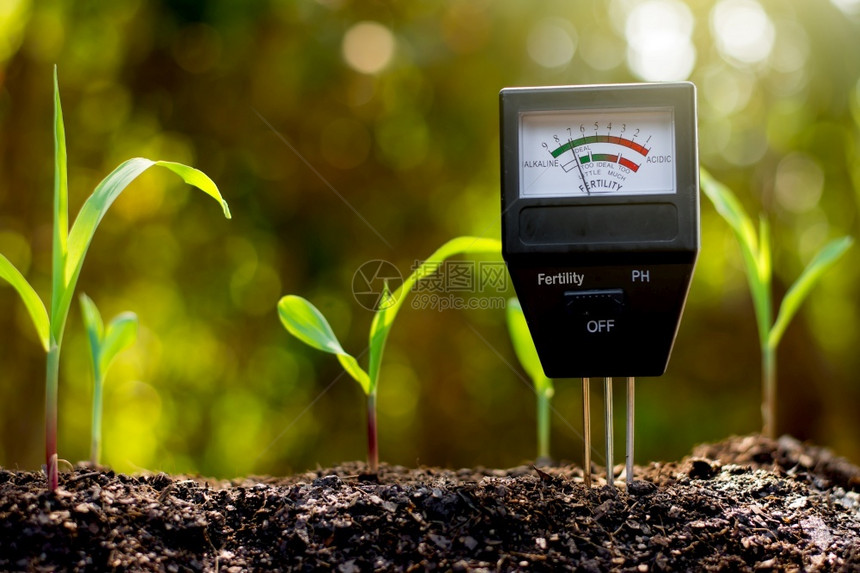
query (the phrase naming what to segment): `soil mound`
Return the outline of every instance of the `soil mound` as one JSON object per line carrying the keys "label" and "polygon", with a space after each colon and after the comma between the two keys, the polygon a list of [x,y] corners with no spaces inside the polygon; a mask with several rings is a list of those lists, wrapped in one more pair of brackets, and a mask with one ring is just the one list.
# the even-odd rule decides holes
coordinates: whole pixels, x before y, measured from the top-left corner
{"label": "soil mound", "polygon": [[251,478],[226,482],[159,475],[130,476],[81,465],[61,476],[58,493],[47,492],[42,474],[0,470],[0,571],[104,570],[165,571],[333,570],[343,573],[376,570],[508,571],[512,570],[653,571],[752,570],[860,571],[860,469],[824,450],[786,437],[776,441],[748,435],[698,447],[682,461],[637,467],[634,488],[583,487],[581,468],[523,466],[506,470],[382,467],[377,475],[365,475],[363,464],[349,464],[285,478]]}

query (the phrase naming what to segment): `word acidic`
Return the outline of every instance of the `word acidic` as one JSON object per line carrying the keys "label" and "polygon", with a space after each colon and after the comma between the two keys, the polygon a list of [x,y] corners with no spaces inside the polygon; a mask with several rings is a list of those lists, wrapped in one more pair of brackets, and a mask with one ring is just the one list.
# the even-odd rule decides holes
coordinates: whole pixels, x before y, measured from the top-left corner
{"label": "word acidic", "polygon": [[544,273],[538,273],[537,277],[538,281],[538,285],[571,285],[582,286],[584,279],[584,275],[576,272],[569,272],[565,271],[554,274],[548,275]]}

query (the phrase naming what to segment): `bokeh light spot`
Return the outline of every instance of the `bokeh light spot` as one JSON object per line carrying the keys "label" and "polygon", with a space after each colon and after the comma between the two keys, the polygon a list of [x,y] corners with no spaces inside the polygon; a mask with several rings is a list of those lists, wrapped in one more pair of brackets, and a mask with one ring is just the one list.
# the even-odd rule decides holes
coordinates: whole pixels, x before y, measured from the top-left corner
{"label": "bokeh light spot", "polygon": [[808,36],[804,28],[794,21],[785,20],[778,23],[773,50],[771,54],[770,64],[773,69],[782,73],[794,72],[803,68],[809,57],[810,44]]}
{"label": "bokeh light spot", "polygon": [[703,97],[711,107],[721,115],[726,116],[742,110],[748,103],[755,87],[755,82],[754,78],[740,70],[733,69],[721,64],[721,66],[706,71],[702,85]]}
{"label": "bokeh light spot", "polygon": [[356,24],[349,29],[344,36],[342,44],[342,53],[346,63],[356,71],[367,74],[376,74],[384,70],[390,63],[394,56],[396,45],[395,39],[391,31],[383,25],[376,22],[364,21]]}
{"label": "bokeh light spot", "polygon": [[722,0],[711,11],[711,26],[718,50],[725,59],[731,63],[754,64],[765,60],[770,54],[774,44],[775,30],[773,23],[759,3],[754,0]]}
{"label": "bokeh light spot", "polygon": [[860,14],[860,0],[831,0],[831,3],[844,13],[848,15],[855,15]]}
{"label": "bokeh light spot", "polygon": [[577,36],[575,29],[568,22],[555,18],[547,18],[536,23],[530,31],[527,41],[527,50],[529,55],[534,62],[545,68],[554,68],[566,65],[570,62],[575,52]]}
{"label": "bokeh light spot", "polygon": [[817,162],[807,155],[799,152],[785,157],[777,166],[775,185],[775,195],[781,206],[794,213],[802,213],[808,211],[817,205],[822,195],[824,184],[824,174]]}
{"label": "bokeh light spot", "polygon": [[676,0],[648,0],[632,8],[626,21],[625,32],[628,43],[628,64],[632,72],[646,81],[674,81],[686,79],[692,71],[696,60],[696,52],[691,40],[694,23],[693,15],[686,5]]}

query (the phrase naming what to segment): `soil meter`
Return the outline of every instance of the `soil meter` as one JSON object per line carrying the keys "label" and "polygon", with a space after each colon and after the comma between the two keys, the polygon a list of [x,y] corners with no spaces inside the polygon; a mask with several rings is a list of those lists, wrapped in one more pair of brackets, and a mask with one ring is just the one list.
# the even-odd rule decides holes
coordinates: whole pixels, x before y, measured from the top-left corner
{"label": "soil meter", "polygon": [[503,254],[546,375],[552,378],[582,377],[586,390],[588,377],[628,377],[628,391],[632,394],[632,376],[662,376],[667,365],[700,248],[695,85],[680,83],[508,88],[500,92],[502,213]]}

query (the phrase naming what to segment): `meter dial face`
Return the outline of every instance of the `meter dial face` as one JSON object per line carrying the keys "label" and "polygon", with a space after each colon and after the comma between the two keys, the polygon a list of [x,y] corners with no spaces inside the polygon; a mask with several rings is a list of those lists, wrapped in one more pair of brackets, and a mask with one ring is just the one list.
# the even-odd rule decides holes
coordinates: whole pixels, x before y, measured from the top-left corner
{"label": "meter dial face", "polygon": [[525,112],[520,115],[520,197],[536,197],[622,196],[675,193],[675,152],[673,112],[671,108],[648,108],[650,109]]}

